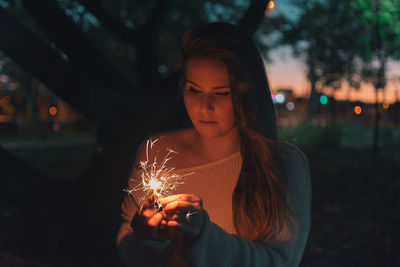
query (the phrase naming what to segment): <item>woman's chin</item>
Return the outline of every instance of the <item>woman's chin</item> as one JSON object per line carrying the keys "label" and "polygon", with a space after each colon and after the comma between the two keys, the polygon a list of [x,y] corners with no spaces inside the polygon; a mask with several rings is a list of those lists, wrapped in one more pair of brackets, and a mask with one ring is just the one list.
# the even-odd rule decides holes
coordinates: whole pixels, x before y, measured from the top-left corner
{"label": "woman's chin", "polygon": [[227,134],[227,132],[220,130],[222,129],[214,128],[215,129],[209,128],[206,129],[202,127],[196,127],[197,132],[202,136],[200,137],[207,139],[219,137],[223,136]]}
{"label": "woman's chin", "polygon": [[196,128],[197,131],[202,137],[207,139],[214,138],[224,135],[217,129],[212,129]]}

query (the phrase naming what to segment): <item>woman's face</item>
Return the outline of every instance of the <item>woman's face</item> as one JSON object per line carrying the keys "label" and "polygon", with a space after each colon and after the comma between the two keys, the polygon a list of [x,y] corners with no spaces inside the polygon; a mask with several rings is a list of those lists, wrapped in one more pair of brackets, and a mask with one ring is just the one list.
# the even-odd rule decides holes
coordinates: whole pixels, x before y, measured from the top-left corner
{"label": "woman's face", "polygon": [[184,90],[184,103],[189,116],[194,126],[201,136],[208,138],[216,137],[225,135],[235,126],[234,113],[232,101],[232,94],[228,70],[224,63],[220,61],[209,59],[203,59],[193,58],[186,61],[186,82]]}

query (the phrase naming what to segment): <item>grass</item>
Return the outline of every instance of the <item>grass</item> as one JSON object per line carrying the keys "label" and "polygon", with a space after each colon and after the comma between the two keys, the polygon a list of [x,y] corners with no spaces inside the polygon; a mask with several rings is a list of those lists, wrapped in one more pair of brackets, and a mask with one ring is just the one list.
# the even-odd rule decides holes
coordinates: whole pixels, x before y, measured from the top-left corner
{"label": "grass", "polygon": [[[305,152],[309,160],[312,178],[312,224],[309,238],[301,266],[399,266],[400,262],[397,252],[400,248],[398,238],[400,234],[400,218],[399,214],[400,204],[398,193],[400,189],[399,169],[400,155],[400,129],[384,126],[380,130],[379,164],[371,164],[372,138],[373,128],[367,125],[344,122],[334,126],[323,127],[307,125],[280,128],[281,138],[296,145]],[[73,146],[67,143],[72,144],[78,140],[93,140],[93,137],[85,133],[52,135],[48,140],[64,141],[64,145],[31,149],[16,149],[12,152],[27,161],[32,165],[58,179],[67,179],[67,177],[77,177],[90,159],[95,147],[95,143],[82,144]],[[20,136],[9,139],[2,139],[2,142],[23,142],[33,138]],[[23,225],[13,223],[9,228],[23,227]],[[7,208],[2,206],[3,212]]]}
{"label": "grass", "polygon": [[48,176],[58,180],[70,180],[78,178],[92,157],[96,147],[96,139],[92,132],[87,131],[83,132],[65,131],[58,133],[52,132],[43,138],[39,138],[33,134],[23,134],[12,136],[4,136],[0,138],[0,146],[8,150],[12,155],[38,170],[42,172]]}
{"label": "grass", "polygon": [[399,128],[382,127],[380,131],[378,164],[372,164],[372,127],[359,124],[343,123],[335,126],[321,127],[305,125],[280,129],[284,139],[297,145],[303,150],[309,159],[312,178],[313,199],[312,204],[312,225],[309,239],[303,261],[301,266],[398,266],[400,260],[396,253],[400,247],[396,237],[400,236],[400,215],[396,211],[400,210],[400,202],[397,195],[400,190],[400,182],[398,178],[400,157],[400,132]]}
{"label": "grass", "polygon": [[15,142],[48,141],[65,140],[88,139],[93,139],[94,135],[93,131],[80,131],[62,130],[64,131],[56,132],[53,131],[45,133],[42,138],[39,137],[35,134],[31,132],[26,132],[10,135],[0,135],[0,144],[5,143]]}

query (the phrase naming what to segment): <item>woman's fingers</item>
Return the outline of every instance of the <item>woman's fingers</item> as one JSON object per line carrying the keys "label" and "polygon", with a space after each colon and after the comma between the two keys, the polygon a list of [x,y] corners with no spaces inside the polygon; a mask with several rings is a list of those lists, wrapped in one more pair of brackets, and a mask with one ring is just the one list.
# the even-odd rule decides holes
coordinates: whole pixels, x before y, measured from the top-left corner
{"label": "woman's fingers", "polygon": [[170,214],[166,214],[166,220],[175,220],[175,221],[179,220],[180,217],[179,214],[173,213],[168,213]]}
{"label": "woman's fingers", "polygon": [[175,201],[171,202],[165,206],[164,207],[164,211],[166,214],[179,212],[193,210],[198,210],[202,209],[202,208],[199,202],[194,202],[180,201]]}
{"label": "woman's fingers", "polygon": [[163,218],[163,215],[159,212],[158,212],[147,221],[147,224],[149,227],[156,228],[159,226]]}
{"label": "woman's fingers", "polygon": [[201,198],[193,194],[176,194],[178,195],[173,195],[168,197],[160,198],[159,199],[159,200],[164,207],[170,203],[176,201],[180,201],[193,202],[191,203],[200,202],[198,203],[202,204],[202,202]]}
{"label": "woman's fingers", "polygon": [[192,194],[180,194],[164,198],[158,197],[158,199],[163,207],[162,211],[161,211],[155,207],[155,195],[151,194],[143,205],[142,210],[139,214],[142,219],[143,225],[143,231],[154,238],[167,235],[174,239],[181,240],[193,237],[197,235],[200,229],[198,221],[200,218],[194,214],[201,212],[202,208],[202,201],[200,197]]}
{"label": "woman's fingers", "polygon": [[157,210],[153,209],[145,209],[144,211],[143,209],[142,215],[147,219],[148,219],[154,216],[157,212]]}
{"label": "woman's fingers", "polygon": [[198,230],[195,228],[189,225],[184,224],[174,221],[168,221],[167,225],[168,227],[169,234],[173,232],[176,236],[177,233],[184,235],[181,237],[189,237],[189,239],[194,237],[198,235],[197,234]]}
{"label": "woman's fingers", "polygon": [[180,223],[176,221],[168,221],[167,224],[168,227],[174,227],[172,228],[177,229],[182,228],[183,224]]}

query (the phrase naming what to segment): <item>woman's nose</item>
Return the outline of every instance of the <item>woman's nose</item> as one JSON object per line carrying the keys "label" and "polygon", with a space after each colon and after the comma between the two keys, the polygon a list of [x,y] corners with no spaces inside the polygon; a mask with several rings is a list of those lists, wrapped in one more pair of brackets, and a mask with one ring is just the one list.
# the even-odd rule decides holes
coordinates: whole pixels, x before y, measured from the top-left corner
{"label": "woman's nose", "polygon": [[204,94],[202,98],[200,109],[202,110],[213,111],[215,109],[215,105],[214,96],[211,94]]}

